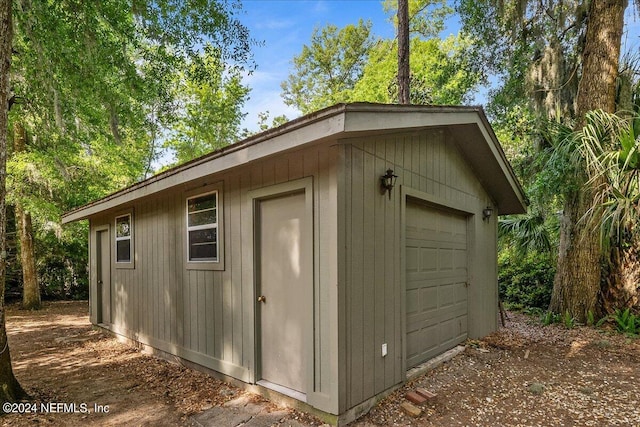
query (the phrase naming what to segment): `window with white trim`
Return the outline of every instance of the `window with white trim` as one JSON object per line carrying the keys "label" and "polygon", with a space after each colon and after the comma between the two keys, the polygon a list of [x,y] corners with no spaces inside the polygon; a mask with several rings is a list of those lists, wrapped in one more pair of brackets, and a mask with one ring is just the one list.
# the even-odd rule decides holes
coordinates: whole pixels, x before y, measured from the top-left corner
{"label": "window with white trim", "polygon": [[219,248],[218,215],[218,191],[214,191],[209,193],[187,198],[186,202],[187,206],[187,258],[189,262],[219,262]]}
{"label": "window with white trim", "polygon": [[115,222],[116,257],[116,263],[131,263],[132,259],[132,227],[131,214],[127,214],[116,217]]}

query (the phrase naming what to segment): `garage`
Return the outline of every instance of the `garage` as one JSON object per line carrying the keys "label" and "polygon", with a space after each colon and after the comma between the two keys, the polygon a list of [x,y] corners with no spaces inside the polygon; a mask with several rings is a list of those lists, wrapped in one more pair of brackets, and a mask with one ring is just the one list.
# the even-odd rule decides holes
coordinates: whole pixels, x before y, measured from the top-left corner
{"label": "garage", "polygon": [[435,356],[452,348],[467,338],[467,316],[468,312],[467,299],[468,288],[467,249],[467,216],[429,206],[413,199],[408,199],[406,209],[406,294],[406,328],[407,368],[411,368],[424,362]]}

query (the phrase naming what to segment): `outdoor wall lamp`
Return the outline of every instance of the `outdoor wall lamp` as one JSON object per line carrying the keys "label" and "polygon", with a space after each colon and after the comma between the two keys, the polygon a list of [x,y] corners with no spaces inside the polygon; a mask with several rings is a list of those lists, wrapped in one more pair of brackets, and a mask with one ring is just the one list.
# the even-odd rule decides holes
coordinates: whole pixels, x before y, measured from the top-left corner
{"label": "outdoor wall lamp", "polygon": [[386,191],[389,195],[389,199],[391,199],[391,191],[393,187],[394,187],[396,182],[397,176],[393,174],[393,170],[392,169],[388,169],[385,175],[381,176],[381,186],[383,190],[383,194]]}
{"label": "outdoor wall lamp", "polygon": [[488,206],[482,210],[483,220],[488,220],[491,216],[493,213],[493,208],[492,208],[489,206]]}

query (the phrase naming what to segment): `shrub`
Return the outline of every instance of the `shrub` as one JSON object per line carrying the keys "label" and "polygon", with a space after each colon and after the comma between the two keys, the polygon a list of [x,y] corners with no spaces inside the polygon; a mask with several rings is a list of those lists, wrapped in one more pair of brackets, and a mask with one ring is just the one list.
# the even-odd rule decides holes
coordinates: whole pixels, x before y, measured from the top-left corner
{"label": "shrub", "polygon": [[500,253],[498,266],[499,270],[498,274],[499,292],[500,297],[507,307],[513,309],[538,308],[546,310],[549,306],[553,285],[553,280],[555,273],[555,263],[548,257],[532,252],[523,257],[517,257],[508,249]]}

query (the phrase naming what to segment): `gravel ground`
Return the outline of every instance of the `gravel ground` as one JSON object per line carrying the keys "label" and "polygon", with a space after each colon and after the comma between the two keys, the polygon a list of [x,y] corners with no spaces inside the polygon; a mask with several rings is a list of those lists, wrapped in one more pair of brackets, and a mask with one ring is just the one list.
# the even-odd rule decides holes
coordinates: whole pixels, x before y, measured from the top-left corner
{"label": "gravel ground", "polygon": [[[463,353],[393,393],[352,425],[356,427],[395,426],[640,426],[640,340],[613,332],[610,328],[598,329],[582,327],[567,329],[560,325],[542,326],[538,320],[527,316],[511,313],[506,327],[481,341],[469,341]],[[8,312],[8,330],[14,370],[18,379],[37,402],[84,402],[109,406],[109,414],[16,414],[0,417],[1,425],[151,425],[156,426],[187,425],[190,416],[248,394],[196,371],[148,356],[91,327],[88,322],[86,302],[48,303],[40,312],[24,312],[12,306]],[[420,406],[422,413],[417,419],[404,413],[400,407],[407,392],[419,386],[438,395]],[[318,419],[287,409],[299,425],[317,426],[322,424]],[[257,396],[247,396],[270,411],[283,410]]]}

